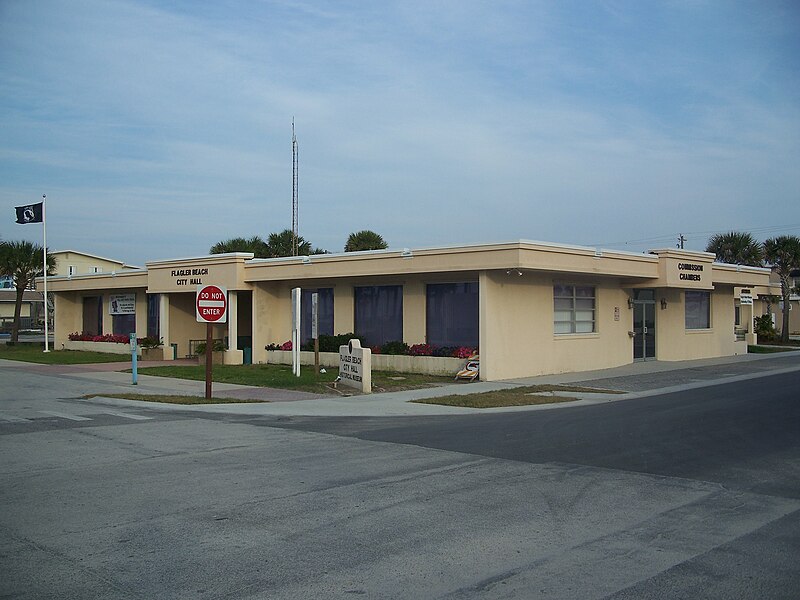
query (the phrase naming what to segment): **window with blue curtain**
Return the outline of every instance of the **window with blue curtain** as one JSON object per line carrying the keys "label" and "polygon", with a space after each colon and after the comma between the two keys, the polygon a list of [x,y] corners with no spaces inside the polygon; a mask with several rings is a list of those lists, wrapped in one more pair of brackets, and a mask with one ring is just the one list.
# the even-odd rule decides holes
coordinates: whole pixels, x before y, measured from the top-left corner
{"label": "window with blue curtain", "polygon": [[160,330],[160,294],[147,294],[147,337],[160,338],[159,332]]}
{"label": "window with blue curtain", "polygon": [[437,346],[464,346],[473,348],[478,346],[479,340],[479,325],[478,282],[428,284],[426,288],[426,334],[428,343]]}
{"label": "window with blue curtain", "polygon": [[301,329],[300,334],[301,344],[309,343],[312,339],[312,293],[318,293],[318,333],[321,335],[333,335],[334,319],[334,299],[333,288],[320,288],[318,289],[305,289],[301,290]]}
{"label": "window with blue curtain", "polygon": [[112,315],[112,331],[114,335],[129,335],[136,331],[136,318],[135,314],[124,314],[120,315]]}
{"label": "window with blue curtain", "polygon": [[398,285],[390,286],[374,286],[356,287],[354,291],[355,313],[355,333],[364,339],[366,345],[371,347],[378,346],[390,341],[403,341],[403,301],[402,286]]}

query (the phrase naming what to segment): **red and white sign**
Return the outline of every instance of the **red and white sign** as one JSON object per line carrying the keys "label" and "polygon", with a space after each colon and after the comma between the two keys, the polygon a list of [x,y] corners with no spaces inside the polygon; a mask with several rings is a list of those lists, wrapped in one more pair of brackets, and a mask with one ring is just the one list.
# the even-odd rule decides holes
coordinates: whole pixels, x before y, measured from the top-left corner
{"label": "red and white sign", "polygon": [[227,289],[219,286],[211,285],[201,285],[197,287],[196,304],[196,316],[198,322],[213,323],[225,323],[227,318]]}

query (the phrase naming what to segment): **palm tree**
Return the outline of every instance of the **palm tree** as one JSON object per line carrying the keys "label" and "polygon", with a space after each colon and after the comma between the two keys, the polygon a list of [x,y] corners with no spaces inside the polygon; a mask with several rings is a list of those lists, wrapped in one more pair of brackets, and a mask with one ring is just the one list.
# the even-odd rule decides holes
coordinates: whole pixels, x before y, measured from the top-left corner
{"label": "palm tree", "polygon": [[763,266],[764,254],[762,245],[748,232],[731,231],[727,233],[716,234],[710,237],[705,251],[716,254],[716,260],[723,263],[754,266]]}
{"label": "palm tree", "polygon": [[[271,233],[268,238],[267,244],[270,257],[282,257],[293,256],[293,233],[290,228],[278,233]],[[298,255],[308,255],[312,253],[312,245],[301,236],[298,236],[297,241]]]}
{"label": "palm tree", "polygon": [[216,243],[209,250],[210,254],[219,254],[235,252],[246,252],[253,253],[256,258],[265,258],[269,256],[267,242],[258,236],[253,236],[247,239],[241,237],[233,238]]}
{"label": "palm tree", "polygon": [[[0,274],[10,276],[13,280],[16,290],[16,297],[14,317],[10,341],[16,343],[18,339],[22,303],[24,293],[35,278],[43,275],[43,247],[27,241],[5,241],[0,243]],[[48,274],[55,270],[56,260],[49,252],[46,257]],[[45,301],[45,318],[47,318],[47,309]]]}
{"label": "palm tree", "polygon": [[769,239],[764,242],[764,252],[766,260],[771,266],[772,270],[779,276],[781,285],[781,293],[783,301],[782,317],[781,340],[787,343],[789,339],[789,317],[791,286],[790,278],[792,271],[800,267],[800,239],[796,236],[788,236],[784,235]]}
{"label": "palm tree", "polygon": [[363,251],[368,250],[386,249],[388,245],[382,236],[370,230],[363,230],[357,232],[351,233],[347,240],[344,249],[345,252]]}

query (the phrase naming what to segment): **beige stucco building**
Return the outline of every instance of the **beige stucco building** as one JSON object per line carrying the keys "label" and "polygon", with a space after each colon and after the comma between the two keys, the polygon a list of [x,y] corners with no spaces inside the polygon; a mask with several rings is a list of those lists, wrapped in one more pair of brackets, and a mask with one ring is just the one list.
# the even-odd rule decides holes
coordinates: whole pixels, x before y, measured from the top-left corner
{"label": "beige stucco building", "polygon": [[[410,345],[465,346],[480,348],[482,380],[492,380],[613,367],[639,360],[679,360],[743,354],[754,339],[746,320],[737,337],[735,322],[740,290],[769,285],[769,270],[716,263],[713,254],[667,249],[640,254],[528,241],[481,245],[376,251],[256,260],[250,254],[238,253],[149,262],[144,269],[62,276],[48,280],[55,299],[55,349],[63,346],[72,332],[149,334],[163,339],[166,359],[191,355],[193,341],[205,339],[205,325],[195,319],[196,286],[214,284],[228,289],[229,319],[225,325],[214,325],[214,338],[227,339],[226,363],[240,363],[247,357],[255,363],[269,362],[268,345],[286,342],[291,336],[291,289],[304,290],[302,314],[309,314],[307,292],[319,293],[321,334],[357,333],[372,346],[399,339]],[[112,315],[111,305],[128,307]]]}

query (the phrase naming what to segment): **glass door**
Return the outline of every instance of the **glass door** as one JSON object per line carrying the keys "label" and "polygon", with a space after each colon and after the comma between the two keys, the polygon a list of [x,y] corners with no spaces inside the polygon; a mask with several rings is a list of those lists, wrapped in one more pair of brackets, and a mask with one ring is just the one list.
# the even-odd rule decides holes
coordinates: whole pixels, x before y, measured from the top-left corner
{"label": "glass door", "polygon": [[653,360],[656,358],[655,351],[655,290],[634,290],[633,311],[633,324],[634,338],[633,357],[635,361]]}

